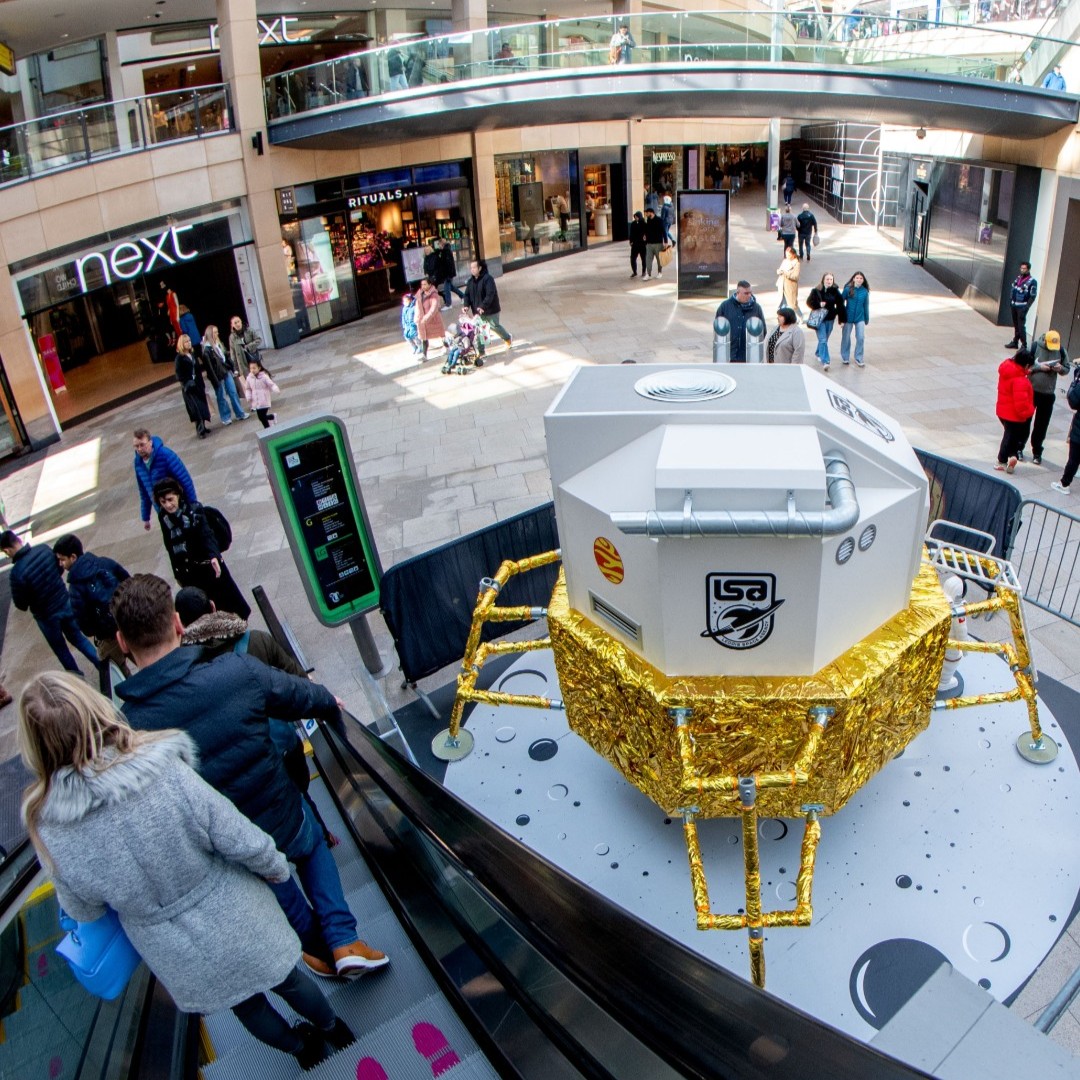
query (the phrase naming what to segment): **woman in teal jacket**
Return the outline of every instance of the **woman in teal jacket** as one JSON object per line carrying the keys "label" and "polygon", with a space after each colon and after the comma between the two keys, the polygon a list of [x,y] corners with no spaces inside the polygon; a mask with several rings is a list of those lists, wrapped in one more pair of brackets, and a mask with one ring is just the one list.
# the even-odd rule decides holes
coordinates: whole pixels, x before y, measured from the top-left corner
{"label": "woman in teal jacket", "polygon": [[841,360],[846,366],[850,361],[850,350],[852,329],[855,333],[855,344],[854,359],[857,366],[864,367],[864,352],[865,328],[869,322],[869,285],[863,272],[856,272],[845,286],[842,293],[845,304],[846,320],[843,325],[841,341]]}

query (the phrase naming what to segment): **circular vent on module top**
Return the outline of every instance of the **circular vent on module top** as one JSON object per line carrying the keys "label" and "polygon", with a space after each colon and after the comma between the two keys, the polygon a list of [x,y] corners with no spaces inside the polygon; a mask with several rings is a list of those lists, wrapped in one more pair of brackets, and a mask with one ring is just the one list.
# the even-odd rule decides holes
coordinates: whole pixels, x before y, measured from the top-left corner
{"label": "circular vent on module top", "polygon": [[698,368],[665,371],[643,377],[634,384],[635,393],[650,399],[670,403],[677,403],[706,401],[726,396],[735,390],[737,384],[733,378],[718,371],[703,367]]}

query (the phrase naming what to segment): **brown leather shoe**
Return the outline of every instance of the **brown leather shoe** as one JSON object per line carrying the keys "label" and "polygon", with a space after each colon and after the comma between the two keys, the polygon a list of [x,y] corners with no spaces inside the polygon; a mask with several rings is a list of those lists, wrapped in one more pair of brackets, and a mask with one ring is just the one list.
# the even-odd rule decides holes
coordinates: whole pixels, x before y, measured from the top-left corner
{"label": "brown leather shoe", "polygon": [[338,976],[357,977],[388,965],[389,959],[385,954],[366,945],[363,941],[358,940],[350,944],[333,949],[333,956]]}
{"label": "brown leather shoe", "polygon": [[322,978],[331,978],[336,977],[337,973],[331,965],[317,956],[304,952],[302,956],[303,961],[307,968],[312,974]]}

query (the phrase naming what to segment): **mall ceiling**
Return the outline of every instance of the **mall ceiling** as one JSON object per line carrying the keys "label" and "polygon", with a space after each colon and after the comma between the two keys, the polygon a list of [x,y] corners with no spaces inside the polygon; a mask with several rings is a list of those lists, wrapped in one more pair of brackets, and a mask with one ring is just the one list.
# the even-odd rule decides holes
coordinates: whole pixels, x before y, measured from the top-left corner
{"label": "mall ceiling", "polygon": [[[195,21],[211,21],[217,18],[217,0],[0,0],[0,42],[8,44],[19,58],[103,34],[107,29],[129,29]],[[451,0],[413,0],[402,3],[394,0],[258,0],[259,16],[294,15],[365,10],[381,5],[385,8],[406,7],[415,14],[433,6],[448,19]],[[610,13],[611,0],[489,0],[489,10],[497,12],[501,23]]]}

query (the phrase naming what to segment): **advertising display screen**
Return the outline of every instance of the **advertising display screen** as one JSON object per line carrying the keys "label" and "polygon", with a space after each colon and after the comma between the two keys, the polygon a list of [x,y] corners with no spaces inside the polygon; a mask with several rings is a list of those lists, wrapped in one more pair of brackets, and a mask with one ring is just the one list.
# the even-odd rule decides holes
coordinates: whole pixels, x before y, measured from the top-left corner
{"label": "advertising display screen", "polygon": [[676,196],[678,231],[678,285],[680,298],[704,297],[724,299],[728,291],[728,233],[729,193],[722,191],[703,190],[699,191],[677,191]]}
{"label": "advertising display screen", "polygon": [[260,436],[260,446],[283,524],[315,615],[326,625],[338,625],[379,605],[381,568],[352,466],[352,456],[343,424],[336,417],[316,417],[265,430]]}

